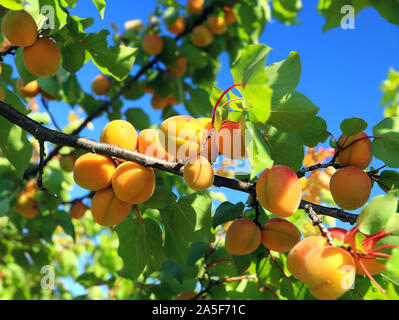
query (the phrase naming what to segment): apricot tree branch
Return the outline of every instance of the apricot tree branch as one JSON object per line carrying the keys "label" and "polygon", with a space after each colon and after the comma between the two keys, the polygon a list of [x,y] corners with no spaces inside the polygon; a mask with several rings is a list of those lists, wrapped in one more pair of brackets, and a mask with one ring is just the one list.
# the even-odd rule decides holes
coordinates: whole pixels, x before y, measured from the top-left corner
{"label": "apricot tree branch", "polygon": [[39,140],[40,152],[39,171],[39,175],[37,180],[37,184],[40,190],[46,193],[55,198],[58,198],[58,195],[55,194],[50,191],[46,188],[44,187],[43,182],[42,180],[44,167],[43,166],[43,160],[45,156],[45,141],[43,140]]}
{"label": "apricot tree branch", "polygon": [[304,177],[306,172],[314,171],[315,170],[324,168],[333,167],[336,169],[339,169],[343,167],[343,166],[331,160],[330,162],[322,164],[323,163],[320,163],[307,167],[302,168],[297,174],[298,178]]}
{"label": "apricot tree branch", "polygon": [[311,205],[307,204],[306,204],[304,209],[308,214],[314,226],[318,226],[319,229],[322,235],[327,241],[330,245],[333,245],[333,240],[331,234],[328,230],[324,225],[322,220],[316,213],[313,209]]}

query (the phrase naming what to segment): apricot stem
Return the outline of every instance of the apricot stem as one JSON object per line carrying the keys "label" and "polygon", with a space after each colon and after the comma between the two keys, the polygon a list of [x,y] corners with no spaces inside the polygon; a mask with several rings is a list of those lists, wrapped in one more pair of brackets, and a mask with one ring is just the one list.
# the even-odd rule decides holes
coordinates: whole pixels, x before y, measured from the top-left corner
{"label": "apricot stem", "polygon": [[273,254],[271,254],[269,249],[266,249],[267,253],[267,254],[272,260],[288,281],[290,284],[291,282],[289,278],[283,269],[279,264],[276,259],[271,255]]}
{"label": "apricot stem", "polygon": [[239,86],[243,86],[247,84],[234,84],[224,91],[222,95],[220,96],[215,105],[213,109],[212,118],[212,126],[213,126],[216,113],[216,110],[220,102],[227,93],[231,90]]}
{"label": "apricot stem", "polygon": [[380,291],[386,295],[386,292],[378,283],[372,276],[364,265],[363,263],[357,254],[354,255],[354,256],[357,261],[359,265],[362,269],[364,273],[376,286]]}
{"label": "apricot stem", "polygon": [[139,210],[138,207],[138,205],[136,204],[134,205],[136,212],[136,222],[140,221],[139,220],[140,217],[140,219],[142,224],[144,225],[144,223]]}

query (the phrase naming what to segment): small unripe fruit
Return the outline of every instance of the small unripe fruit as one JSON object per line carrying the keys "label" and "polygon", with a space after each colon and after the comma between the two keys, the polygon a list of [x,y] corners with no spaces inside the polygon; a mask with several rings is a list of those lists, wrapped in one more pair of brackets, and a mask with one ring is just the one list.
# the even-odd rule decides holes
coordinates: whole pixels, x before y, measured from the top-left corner
{"label": "small unripe fruit", "polygon": [[292,249],[300,240],[301,234],[298,228],[293,224],[287,220],[278,218],[273,218],[265,222],[262,227],[262,242],[265,247],[271,250],[279,252],[286,252]]}
{"label": "small unripe fruit", "polygon": [[196,46],[199,47],[205,47],[211,44],[213,40],[213,34],[206,27],[202,26],[196,26],[192,31],[190,35],[191,42]]}
{"label": "small unripe fruit", "polygon": [[261,231],[259,227],[251,220],[246,218],[242,218],[234,221],[229,228],[226,233],[225,244],[226,249],[230,254],[235,255],[246,255],[251,253],[257,249],[261,242]]}
{"label": "small unripe fruit", "polygon": [[353,136],[347,136],[343,135],[339,138],[338,142],[341,148],[347,147],[345,150],[341,151],[336,159],[336,162],[344,166],[354,166],[360,169],[366,169],[372,161],[371,145],[370,140],[365,132],[361,132]]}
{"label": "small unripe fruit", "polygon": [[76,219],[81,219],[84,215],[88,208],[87,206],[80,201],[76,201],[71,204],[71,205],[69,213],[70,213],[71,218]]}
{"label": "small unripe fruit", "polygon": [[363,206],[368,200],[370,196],[372,185],[369,176],[359,168],[352,166],[339,169],[331,178],[330,183],[330,192],[336,204],[345,210],[354,210]]}
{"label": "small unripe fruit", "polygon": [[169,73],[176,77],[179,77],[183,75],[186,69],[187,63],[186,59],[183,57],[179,57],[174,63],[173,65],[170,65],[166,67],[166,69],[168,72]]}
{"label": "small unripe fruit", "polygon": [[76,160],[74,154],[70,154],[68,155],[62,155],[60,158],[60,166],[63,171],[68,172],[72,172],[74,167],[74,164]]}
{"label": "small unripe fruit", "polygon": [[18,79],[17,82],[17,87],[18,91],[22,97],[29,98],[30,98],[34,97],[40,93],[40,88],[38,82],[35,80],[32,81],[28,83],[24,86],[23,85],[22,79]]}
{"label": "small unripe fruit", "polygon": [[177,18],[173,24],[171,24],[167,25],[167,29],[168,29],[170,33],[174,34],[178,34],[183,33],[186,27],[186,19],[183,17],[181,16]]}
{"label": "small unripe fruit", "polygon": [[154,34],[148,34],[143,37],[142,46],[145,52],[149,55],[157,55],[161,53],[163,49],[163,41],[158,35]]}
{"label": "small unripe fruit", "polygon": [[79,186],[88,190],[95,191],[105,189],[111,185],[112,177],[115,171],[116,166],[112,159],[102,155],[89,153],[83,155],[76,160],[74,165],[73,176],[75,181]]}
{"label": "small unripe fruit", "polygon": [[188,0],[187,5],[187,11],[192,14],[200,14],[203,12],[203,8],[204,0]]}
{"label": "small unripe fruit", "polygon": [[194,190],[198,191],[205,190],[212,186],[214,179],[214,172],[212,166],[209,161],[205,158],[201,156],[195,159],[190,159],[184,167],[183,174],[184,180],[189,187]]}
{"label": "small unripe fruit", "polygon": [[112,187],[96,192],[92,200],[91,209],[94,220],[99,224],[103,226],[111,226],[116,225],[123,221],[130,212],[132,208],[132,205],[128,203],[122,201],[116,197]]}
{"label": "small unripe fruit", "polygon": [[97,95],[101,96],[107,94],[110,88],[111,84],[109,78],[104,75],[100,74],[101,75],[97,75],[94,79],[91,86],[92,91]]}
{"label": "small unripe fruit", "polygon": [[140,204],[150,199],[153,194],[155,187],[155,177],[153,169],[150,167],[145,167],[133,162],[127,161],[118,166],[112,178],[112,184],[116,197],[122,201],[132,204]]}
{"label": "small unripe fruit", "polygon": [[32,45],[23,49],[22,57],[26,68],[33,74],[39,77],[49,77],[53,76],[58,73],[60,62],[61,56],[60,51],[58,47],[55,42],[48,38],[40,38]]}
{"label": "small unripe fruit", "polygon": [[30,46],[34,44],[37,38],[37,27],[36,23],[30,14],[23,10],[17,11],[11,11],[3,17],[1,26],[2,30],[2,34],[10,41],[12,45],[17,46],[26,47]]}
{"label": "small unripe fruit", "polygon": [[207,20],[207,23],[208,27],[212,33],[217,34],[222,34],[227,31],[227,25],[224,17],[220,16],[212,15],[214,16],[210,16]]}

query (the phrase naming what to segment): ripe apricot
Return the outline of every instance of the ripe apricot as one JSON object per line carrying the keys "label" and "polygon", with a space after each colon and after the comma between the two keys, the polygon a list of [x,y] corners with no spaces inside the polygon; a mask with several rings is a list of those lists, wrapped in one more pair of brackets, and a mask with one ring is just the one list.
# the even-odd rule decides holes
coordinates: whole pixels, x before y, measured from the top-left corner
{"label": "ripe apricot", "polygon": [[13,206],[13,210],[18,213],[30,219],[33,218],[37,215],[39,211],[39,207],[37,202],[32,195],[24,191],[22,191],[16,196],[16,200]]}
{"label": "ripe apricot", "polygon": [[265,169],[261,174],[256,184],[256,192],[259,202],[264,208],[276,215],[283,217],[288,217],[295,213],[299,206],[302,194],[302,189],[300,181],[294,171],[289,167],[281,165],[275,165],[270,169]]}
{"label": "ripe apricot", "polygon": [[200,156],[195,159],[190,160],[185,164],[183,172],[183,176],[184,180],[189,187],[194,190],[198,191],[205,190],[212,186],[214,179],[214,173],[211,163],[204,157]]}
{"label": "ripe apricot", "polygon": [[366,169],[371,162],[373,156],[371,152],[371,143],[369,138],[367,138],[367,133],[361,132],[353,136],[348,136],[342,135],[338,140],[341,149],[347,147],[347,148],[340,152],[337,158],[336,157],[336,162],[344,166],[355,166],[361,169]]}
{"label": "ripe apricot", "polygon": [[1,27],[3,35],[10,41],[12,45],[16,46],[27,47],[33,45],[37,39],[37,27],[36,23],[30,14],[23,10],[19,10],[17,11],[11,11],[3,17]]}
{"label": "ripe apricot", "polygon": [[61,58],[60,51],[58,47],[55,42],[48,38],[40,38],[32,45],[28,47],[24,47],[22,55],[23,61],[27,69],[33,74],[39,77],[49,77],[53,76],[58,73]]}
{"label": "ripe apricot", "polygon": [[259,227],[251,220],[247,218],[241,218],[234,221],[229,228],[226,233],[225,243],[225,247],[228,252],[233,255],[245,255],[249,254],[258,248],[261,242],[261,231]]}
{"label": "ripe apricot", "polygon": [[39,188],[37,184],[37,179],[35,178],[30,180],[29,180],[24,189],[24,191],[29,197],[34,198],[36,197],[39,190]]}
{"label": "ripe apricot", "polygon": [[18,91],[21,96],[26,98],[30,98],[34,97],[40,93],[40,88],[38,82],[35,80],[32,81],[28,83],[24,86],[22,80],[23,79],[18,79],[17,82],[17,87]]}
{"label": "ripe apricot", "polygon": [[227,24],[228,25],[229,25],[233,24],[236,20],[236,15],[234,11],[233,12],[233,8],[229,7],[225,7],[224,10],[225,16],[225,20]]}
{"label": "ripe apricot", "polygon": [[213,40],[213,34],[204,26],[196,26],[192,31],[190,35],[190,39],[193,44],[198,47],[205,47],[211,44]]}
{"label": "ripe apricot", "polygon": [[173,24],[171,24],[167,25],[167,29],[168,29],[170,33],[174,34],[178,34],[183,33],[186,27],[186,20],[184,17],[180,16],[175,20]]}
{"label": "ripe apricot", "polygon": [[322,300],[334,300],[340,297],[351,288],[354,282],[356,274],[355,261],[349,252],[341,248],[332,246],[324,246],[316,249],[307,254],[304,260],[303,271],[303,281],[308,287],[313,296]]}
{"label": "ripe apricot", "polygon": [[187,11],[192,14],[200,14],[203,12],[203,8],[204,0],[188,0],[187,5]]}
{"label": "ripe apricot", "polygon": [[192,117],[183,115],[174,116],[167,119],[160,125],[160,141],[165,150],[172,156],[179,161],[196,156],[200,151],[204,138],[203,126],[199,121]]}
{"label": "ripe apricot", "polygon": [[91,207],[92,214],[95,221],[99,224],[103,226],[111,226],[116,225],[123,221],[130,212],[132,208],[131,204],[124,202],[117,198],[112,187],[103,190],[97,191],[94,196],[92,200]]}
{"label": "ripe apricot", "polygon": [[163,98],[158,95],[159,94],[154,93],[152,98],[151,101],[151,105],[154,110],[161,110],[165,109],[168,105],[169,104],[169,100],[167,98]]}
{"label": "ripe apricot", "polygon": [[290,251],[287,257],[287,261],[286,262],[288,270],[298,279],[303,282],[303,273],[302,269],[304,262],[305,258],[309,253],[315,249],[321,247],[329,245],[327,241],[323,236],[311,236],[306,238],[305,238],[296,244]]}
{"label": "ripe apricot", "polygon": [[[136,150],[137,146],[137,142],[138,136],[137,132],[134,126],[130,122],[123,120],[113,120],[106,125],[103,130],[100,136],[100,142],[115,145],[119,147],[131,150]],[[122,159],[117,159],[120,161],[125,161]]]}
{"label": "ripe apricot", "polygon": [[221,34],[222,34],[227,31],[227,24],[224,17],[222,16],[213,15],[207,18],[207,25],[211,32],[218,35]]}
{"label": "ripe apricot", "polygon": [[105,95],[107,94],[110,88],[111,84],[109,78],[106,76],[101,74],[99,75],[98,75],[93,79],[91,87],[92,90],[95,94],[100,96]]}
{"label": "ripe apricot", "polygon": [[78,158],[75,162],[73,171],[73,175],[75,182],[81,187],[93,191],[105,189],[111,185],[112,177],[115,171],[116,166],[112,159],[102,155],[90,153],[86,153]]}
{"label": "ripe apricot", "polygon": [[69,154],[67,155],[62,155],[60,158],[60,166],[63,171],[68,172],[72,172],[74,167],[74,164],[76,160],[74,154]]}
{"label": "ripe apricot", "polygon": [[332,238],[340,241],[344,241],[347,231],[346,229],[335,227],[331,228],[328,229],[328,230],[330,233]]}
{"label": "ripe apricot", "polygon": [[5,96],[5,92],[3,88],[1,86],[0,88],[0,101],[3,101],[4,103]]}
{"label": "ripe apricot", "polygon": [[209,161],[213,163],[219,155],[218,144],[218,135],[217,130],[213,127],[211,118],[198,118],[197,120],[202,124],[205,131],[204,132],[204,137],[206,138],[210,133],[210,137],[208,138],[208,142],[203,148],[200,155],[206,157]]}
{"label": "ripe apricot", "polygon": [[218,147],[221,154],[226,157],[233,160],[240,160],[247,158],[248,156],[246,149],[245,140],[245,135],[242,131],[240,122],[237,122],[229,120],[224,120],[221,125],[218,132]]}
{"label": "ripe apricot", "polygon": [[336,204],[345,210],[354,210],[363,206],[369,199],[372,187],[370,179],[367,174],[357,167],[351,166],[338,169],[331,178],[330,183],[330,192]]}
{"label": "ripe apricot", "polygon": [[154,34],[148,34],[143,37],[142,43],[142,47],[147,54],[150,55],[157,55],[161,53],[163,49],[163,42],[161,38],[158,35]]}
{"label": "ripe apricot", "polygon": [[168,161],[172,161],[173,157],[166,152],[159,141],[159,134],[158,130],[152,129],[145,129],[140,132],[138,139],[138,151],[142,154],[160,159],[163,159]]}
{"label": "ripe apricot", "polygon": [[166,70],[171,74],[176,77],[179,77],[183,75],[186,69],[187,63],[186,59],[183,57],[179,57],[174,63],[173,65],[170,65],[166,67]]}
{"label": "ripe apricot", "polygon": [[112,178],[112,184],[116,197],[122,201],[132,204],[140,204],[150,199],[153,194],[155,187],[155,177],[153,169],[150,167],[145,167],[133,162],[127,161],[118,166]]}
{"label": "ripe apricot", "polygon": [[87,206],[80,201],[76,201],[71,204],[69,212],[72,219],[81,219],[84,215],[88,208]]}
{"label": "ripe apricot", "polygon": [[300,240],[301,234],[298,228],[293,224],[287,220],[279,218],[268,219],[263,225],[262,228],[262,242],[265,247],[271,250],[279,252],[286,252],[292,249]]}

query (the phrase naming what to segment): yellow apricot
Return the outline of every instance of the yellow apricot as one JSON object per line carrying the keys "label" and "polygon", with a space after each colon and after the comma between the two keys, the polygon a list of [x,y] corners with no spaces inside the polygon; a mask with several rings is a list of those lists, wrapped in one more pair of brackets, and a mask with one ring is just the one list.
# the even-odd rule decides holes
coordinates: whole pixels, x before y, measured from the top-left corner
{"label": "yellow apricot", "polygon": [[330,183],[330,192],[336,204],[345,210],[354,210],[363,206],[368,200],[370,196],[372,185],[369,176],[359,168],[352,166],[339,169],[335,172],[331,178]]}
{"label": "yellow apricot", "polygon": [[5,96],[5,92],[3,88],[1,86],[0,88],[0,101],[3,101],[4,103]]}
{"label": "yellow apricot", "polygon": [[116,166],[112,159],[102,155],[90,153],[87,153],[78,158],[75,162],[73,171],[73,175],[75,182],[81,187],[93,191],[105,189],[111,185],[112,177],[115,171]]}
{"label": "yellow apricot", "polygon": [[155,34],[148,34],[143,37],[142,43],[142,47],[147,54],[150,55],[157,55],[161,53],[164,47],[162,39],[157,35]]}
{"label": "yellow apricot", "polygon": [[204,132],[204,137],[206,138],[210,133],[210,137],[208,138],[208,142],[203,148],[200,154],[202,156],[206,157],[209,161],[213,163],[219,155],[218,144],[218,134],[217,130],[213,127],[211,118],[200,118],[196,119],[203,125],[205,131]]}
{"label": "yellow apricot", "polygon": [[37,179],[35,178],[30,180],[29,180],[24,189],[24,191],[29,197],[34,198],[36,197],[39,190],[39,188],[37,184]]}
{"label": "yellow apricot", "polygon": [[190,39],[193,44],[198,47],[205,47],[211,44],[213,40],[213,34],[206,27],[202,26],[196,26],[192,31],[190,35]]}
{"label": "yellow apricot", "polygon": [[[338,140],[341,149],[347,147],[345,150],[341,151],[336,159],[336,162],[344,166],[355,166],[361,169],[366,169],[372,161],[371,145],[370,140],[364,132],[361,132],[353,136],[349,136],[342,135]],[[351,143],[359,139],[360,140],[352,144]]]}
{"label": "yellow apricot", "polygon": [[92,214],[95,221],[99,224],[103,226],[111,226],[116,225],[123,221],[130,212],[132,208],[131,204],[124,202],[117,198],[112,187],[103,190],[97,191],[94,196],[92,200],[91,207]]}
{"label": "yellow apricot", "polygon": [[186,20],[184,17],[180,16],[175,20],[173,24],[171,24],[167,25],[167,29],[168,29],[170,33],[174,34],[178,34],[183,33],[186,27]]}
{"label": "yellow apricot", "polygon": [[60,166],[63,171],[68,172],[72,172],[74,167],[74,164],[76,160],[74,154],[69,154],[67,155],[62,155],[60,158]]}
{"label": "yellow apricot", "polygon": [[138,137],[138,151],[142,154],[160,159],[163,159],[168,161],[172,161],[173,157],[166,152],[159,141],[159,131],[154,129],[143,129],[140,133]]}
{"label": "yellow apricot", "polygon": [[340,297],[352,287],[355,279],[356,274],[355,261],[349,252],[341,248],[332,246],[327,246],[318,248],[310,252],[304,259],[303,272],[303,281],[308,287],[313,296],[322,300],[334,300]]}
{"label": "yellow apricot", "polygon": [[95,77],[92,82],[91,88],[94,93],[100,96],[105,95],[107,94],[110,88],[111,84],[109,78],[104,75],[100,74]]}
{"label": "yellow apricot", "polygon": [[302,267],[303,269],[304,260],[307,255],[308,254],[315,249],[329,245],[327,241],[324,237],[320,236],[311,236],[306,238],[305,238],[296,244],[290,251],[287,257],[287,261],[286,262],[288,270],[298,279],[303,282],[303,272]]}
{"label": "yellow apricot", "polygon": [[191,159],[185,164],[183,172],[183,176],[184,180],[189,187],[194,190],[198,191],[205,190],[212,186],[214,179],[214,173],[211,163],[204,157],[200,156],[194,159]]}
{"label": "yellow apricot", "polygon": [[241,218],[234,221],[229,228],[226,233],[225,244],[226,249],[230,254],[235,255],[245,255],[249,254],[257,249],[261,242],[261,231],[259,227],[251,220],[247,218]]}
{"label": "yellow apricot", "polygon": [[159,133],[160,133],[159,139],[163,147],[168,153],[179,161],[196,156],[199,152],[204,140],[204,131],[201,122],[192,117],[183,115],[174,116],[167,119],[161,124]]}
{"label": "yellow apricot", "polygon": [[34,198],[33,199],[32,195],[26,192],[22,191],[17,195],[15,203],[13,205],[13,210],[18,213],[30,219],[35,217],[38,213],[39,212],[39,208],[38,204]]}
{"label": "yellow apricot", "polygon": [[179,57],[173,64],[166,67],[166,70],[171,74],[176,77],[179,77],[183,75],[186,69],[187,63],[186,59],[183,57]]}
{"label": "yellow apricot", "polygon": [[242,160],[248,157],[246,149],[245,139],[245,135],[242,131],[240,122],[233,121],[229,120],[224,120],[221,125],[218,132],[218,147],[221,154],[226,157],[233,160]]}
{"label": "yellow apricot", "polygon": [[151,105],[154,110],[161,110],[165,109],[168,105],[169,104],[169,100],[167,98],[163,98],[158,95],[159,94],[154,93],[152,98],[151,101]]}
{"label": "yellow apricot", "polygon": [[80,201],[76,201],[71,204],[69,212],[72,219],[81,219],[84,215],[88,208],[87,206]]}
{"label": "yellow apricot", "polygon": [[217,34],[222,34],[227,31],[227,24],[224,17],[215,15],[211,15],[213,16],[208,17],[207,21],[207,25],[210,30],[212,33]]}
{"label": "yellow apricot", "polygon": [[58,73],[60,62],[61,56],[60,51],[58,47],[55,42],[48,38],[42,38],[37,40],[34,44],[28,47],[24,47],[22,55],[23,61],[27,69],[33,74],[39,77],[49,77],[53,76]]}
{"label": "yellow apricot", "polygon": [[301,234],[298,228],[293,224],[287,220],[279,218],[268,219],[263,225],[262,228],[262,242],[265,247],[271,250],[279,252],[286,252],[292,249],[300,240]]}
{"label": "yellow apricot", "polygon": [[150,199],[153,194],[155,187],[155,177],[153,169],[150,167],[145,167],[133,162],[127,161],[118,166],[112,178],[112,184],[116,197],[122,201],[132,204],[140,204]]}
{"label": "yellow apricot", "polygon": [[22,97],[29,98],[30,98],[34,97],[40,93],[40,88],[38,82],[35,80],[32,81],[28,83],[24,86],[22,80],[23,79],[18,79],[17,82],[17,87],[18,91]]}
{"label": "yellow apricot", "polygon": [[3,35],[10,41],[12,45],[17,46],[26,47],[30,46],[34,44],[37,38],[37,27],[36,23],[30,14],[23,10],[17,11],[11,11],[3,17],[1,27]]}
{"label": "yellow apricot", "polygon": [[256,194],[261,205],[270,212],[281,217],[288,217],[295,213],[299,206],[302,194],[302,189],[300,181],[294,171],[289,167],[281,165],[275,165],[270,169],[265,169],[261,174],[256,184]]}
{"label": "yellow apricot", "polygon": [[192,14],[200,14],[203,12],[203,8],[204,0],[188,0],[187,5],[187,11]]}

